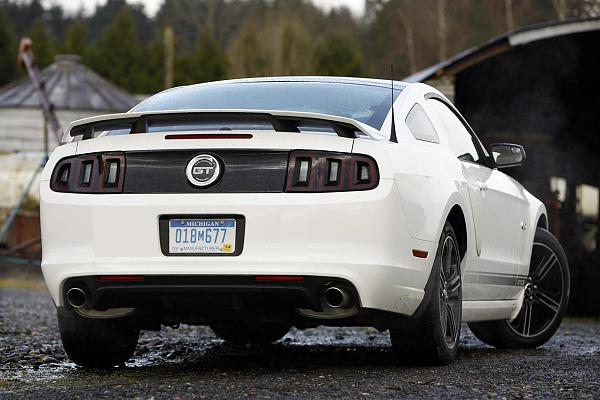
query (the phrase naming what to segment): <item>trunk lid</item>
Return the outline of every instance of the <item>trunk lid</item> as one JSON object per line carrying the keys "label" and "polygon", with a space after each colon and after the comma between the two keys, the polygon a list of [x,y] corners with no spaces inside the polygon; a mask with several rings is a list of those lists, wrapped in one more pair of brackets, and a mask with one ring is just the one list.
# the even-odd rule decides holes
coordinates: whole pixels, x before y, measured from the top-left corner
{"label": "trunk lid", "polygon": [[[351,152],[354,139],[336,136],[332,134],[294,133],[266,131],[252,131],[250,139],[206,139],[200,138],[204,135],[228,133],[223,131],[189,132],[179,132],[130,134],[118,136],[107,136],[78,142],[77,149],[77,154],[81,154],[101,152],[120,151],[128,152],[132,151],[187,150],[194,149],[198,150],[233,149],[290,150],[303,149],[345,152]],[[189,134],[194,134],[194,138],[188,139],[165,139],[170,134],[184,135]]]}

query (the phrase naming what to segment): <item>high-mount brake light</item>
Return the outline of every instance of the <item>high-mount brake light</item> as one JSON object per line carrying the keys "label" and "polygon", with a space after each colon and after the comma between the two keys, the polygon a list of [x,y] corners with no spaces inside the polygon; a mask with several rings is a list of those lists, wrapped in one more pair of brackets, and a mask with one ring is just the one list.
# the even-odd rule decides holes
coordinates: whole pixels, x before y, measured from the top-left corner
{"label": "high-mount brake light", "polygon": [[171,140],[194,139],[252,139],[254,135],[250,134],[242,134],[234,133],[222,134],[170,134],[165,136],[165,140]]}
{"label": "high-mount brake light", "polygon": [[373,189],[379,185],[379,174],[377,165],[374,159],[366,155],[319,151],[310,151],[298,150],[290,153],[288,165],[288,170],[285,192],[323,192],[346,191],[356,191]]}
{"label": "high-mount brake light", "polygon": [[125,168],[125,157],[123,153],[99,153],[89,155],[69,157],[58,162],[53,171],[50,184],[51,189],[56,192],[79,193],[122,193]]}

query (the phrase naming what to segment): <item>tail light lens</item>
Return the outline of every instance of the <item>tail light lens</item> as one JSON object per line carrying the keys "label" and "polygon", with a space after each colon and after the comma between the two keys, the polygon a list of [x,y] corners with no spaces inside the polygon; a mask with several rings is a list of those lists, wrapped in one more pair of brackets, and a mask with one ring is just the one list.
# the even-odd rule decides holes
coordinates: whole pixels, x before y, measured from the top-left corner
{"label": "tail light lens", "polygon": [[53,191],[75,193],[122,193],[125,168],[125,156],[121,153],[100,153],[95,154],[66,158],[58,162],[53,171],[50,186]]}
{"label": "tail light lens", "polygon": [[285,192],[323,192],[367,190],[377,188],[379,181],[379,174],[377,165],[374,159],[365,155],[317,151],[292,151],[289,156],[288,171]]}

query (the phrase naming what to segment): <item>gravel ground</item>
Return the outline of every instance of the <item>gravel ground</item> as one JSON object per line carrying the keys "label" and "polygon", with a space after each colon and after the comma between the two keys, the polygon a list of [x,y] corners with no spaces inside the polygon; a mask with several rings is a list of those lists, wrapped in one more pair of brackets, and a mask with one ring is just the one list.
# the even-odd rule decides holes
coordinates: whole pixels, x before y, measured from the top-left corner
{"label": "gravel ground", "polygon": [[134,358],[123,367],[107,371],[82,369],[71,363],[62,350],[53,305],[46,291],[0,288],[0,398],[6,398],[152,398],[231,398],[246,397],[269,398],[366,398],[370,397],[449,398],[600,398],[600,322],[590,320],[566,320],[555,337],[543,348],[525,351],[503,351],[490,348],[474,338],[466,326],[462,328],[460,359],[446,368],[400,367],[394,364],[388,335],[368,328],[323,328],[300,331],[294,330],[279,342],[266,348],[238,347],[227,346],[204,327],[183,326],[176,330],[167,328],[159,332],[143,332]]}

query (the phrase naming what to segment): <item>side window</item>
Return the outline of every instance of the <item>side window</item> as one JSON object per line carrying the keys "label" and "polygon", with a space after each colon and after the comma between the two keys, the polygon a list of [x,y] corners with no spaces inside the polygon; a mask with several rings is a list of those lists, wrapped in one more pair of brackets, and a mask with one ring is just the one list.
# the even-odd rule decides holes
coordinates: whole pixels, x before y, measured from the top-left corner
{"label": "side window", "polygon": [[474,143],[472,135],[449,107],[439,100],[429,99],[428,103],[436,115],[448,138],[449,144],[452,151],[461,161],[480,162],[480,156]]}
{"label": "side window", "polygon": [[408,114],[405,121],[409,129],[414,137],[419,140],[435,143],[439,143],[439,137],[424,109],[417,103],[412,108]]}

